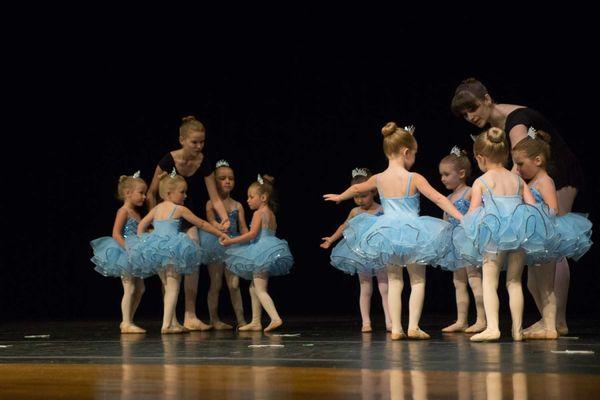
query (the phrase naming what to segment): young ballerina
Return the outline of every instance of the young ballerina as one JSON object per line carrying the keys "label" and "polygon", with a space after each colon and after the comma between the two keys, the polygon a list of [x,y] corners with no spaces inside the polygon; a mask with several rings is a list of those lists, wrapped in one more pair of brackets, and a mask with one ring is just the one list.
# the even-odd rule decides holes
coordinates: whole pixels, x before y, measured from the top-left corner
{"label": "young ballerina", "polygon": [[[342,271],[352,275],[358,273],[360,288],[359,304],[362,321],[361,331],[365,333],[372,331],[370,313],[373,274],[376,276],[385,316],[386,329],[391,332],[391,323],[388,310],[388,284],[386,271],[381,268],[374,268],[368,260],[359,256],[349,247],[346,239],[342,239],[333,249],[331,253],[331,264]],[[347,222],[354,218],[360,218],[361,222],[353,225],[363,231],[373,224],[378,215],[383,213],[381,206],[374,200],[376,193],[375,189],[354,196],[354,201],[357,206],[351,210],[346,221],[340,225],[333,235],[322,238],[323,242],[319,247],[327,249],[339,239],[348,234],[359,236],[361,232],[346,232]],[[352,185],[367,181],[372,175],[371,171],[365,168],[357,168],[352,171]]]}
{"label": "young ballerina", "polygon": [[101,237],[90,242],[93,249],[94,255],[91,260],[96,265],[95,270],[104,276],[111,277],[120,277],[123,287],[123,295],[121,303],[122,319],[120,326],[121,333],[145,333],[146,331],[134,324],[133,319],[145,289],[143,278],[153,275],[152,271],[141,269],[136,269],[129,263],[125,247],[125,242],[128,238],[135,237],[141,216],[137,208],[142,206],[145,200],[146,186],[138,171],[131,176],[120,176],[118,184],[118,198],[123,201],[123,205],[118,209],[113,226],[112,237]]}
{"label": "young ballerina", "polygon": [[585,216],[573,213],[569,213],[554,217],[561,214],[557,191],[553,180],[549,175],[546,169],[548,161],[551,159],[550,146],[551,137],[548,133],[529,128],[528,137],[522,140],[513,148],[512,153],[513,162],[522,178],[529,181],[528,185],[537,203],[536,205],[549,220],[555,234],[554,243],[542,243],[543,247],[541,252],[529,254],[527,258],[527,266],[534,266],[528,269],[528,288],[543,319],[523,331],[525,339],[556,339],[558,335],[556,318],[557,310],[556,295],[554,289],[555,272],[557,260],[566,256],[577,260],[589,249],[592,243],[590,239],[592,224]]}
{"label": "young ballerina", "polygon": [[252,306],[252,322],[240,328],[239,331],[258,331],[262,329],[261,318],[261,306],[266,310],[272,321],[263,331],[270,332],[283,324],[272,299],[267,291],[268,277],[288,274],[293,264],[293,258],[286,241],[275,237],[277,225],[276,218],[274,213],[277,209],[276,196],[272,177],[259,175],[257,181],[251,184],[248,190],[248,196],[247,203],[254,212],[251,223],[250,230],[246,233],[234,238],[218,239],[224,246],[237,245],[227,249],[225,261],[228,269],[235,274],[247,280],[251,280],[250,291]]}
{"label": "young ballerina", "polygon": [[[414,163],[417,150],[417,143],[413,135],[414,127],[399,128],[393,121],[382,128],[384,152],[389,162],[388,168],[381,173],[374,175],[365,182],[353,185],[341,194],[324,194],[324,200],[338,202],[350,199],[356,195],[377,188],[385,212],[365,232],[350,245],[360,256],[367,257],[376,262],[380,268],[386,267],[388,275],[388,301],[392,326],[391,340],[396,340],[406,337],[401,326],[401,294],[403,287],[402,266],[407,266],[411,283],[411,291],[409,303],[409,316],[408,337],[415,339],[428,339],[429,335],[419,328],[425,290],[425,264],[436,264],[450,248],[451,234],[451,224],[440,219],[419,215],[419,193],[423,194],[450,215],[459,220],[463,217],[447,198],[432,188],[423,176],[408,171]],[[355,218],[348,222],[348,229],[353,229]]]}
{"label": "young ballerina", "polygon": [[459,256],[475,264],[483,262],[483,295],[487,326],[484,331],[471,337],[470,341],[487,341],[498,340],[500,336],[498,317],[499,305],[497,290],[500,272],[506,260],[507,264],[506,286],[509,294],[512,323],[512,336],[515,341],[522,340],[523,295],[521,281],[525,254],[523,244],[527,241],[528,223],[535,220],[535,209],[525,205],[524,201],[528,204],[534,204],[535,200],[527,186],[520,177],[505,168],[509,153],[509,146],[504,131],[498,128],[492,128],[475,137],[474,152],[479,167],[484,174],[473,183],[470,209],[453,233],[453,242]]}
{"label": "young ballerina", "polygon": [[[441,330],[446,333],[456,332],[475,333],[483,331],[486,326],[485,312],[483,306],[483,300],[481,280],[481,269],[458,257],[453,246],[441,263],[442,268],[453,271],[453,281],[455,289],[457,312],[457,321]],[[466,151],[454,146],[449,155],[443,158],[439,165],[441,179],[446,188],[453,191],[448,198],[461,213],[465,214],[469,209],[471,196],[471,189],[466,182],[471,172],[471,165]],[[469,327],[468,322],[469,297],[467,288],[469,285],[472,289],[476,307],[476,322]],[[450,222],[454,228],[460,222],[444,213],[444,219]]]}
{"label": "young ballerina", "polygon": [[[210,318],[210,325],[217,330],[223,330],[232,329],[233,327],[221,321],[218,312],[219,293],[221,288],[224,274],[231,300],[239,327],[246,325],[244,317],[243,307],[239,284],[239,277],[225,268],[224,260],[225,256],[225,249],[214,235],[204,232],[200,232],[200,242],[204,255],[204,260],[207,265],[210,278],[210,284],[207,300]],[[235,179],[233,170],[226,160],[218,160],[214,172],[219,196],[228,213],[230,225],[226,233],[232,238],[248,232],[248,228],[246,224],[243,206],[238,202],[231,198],[230,194],[234,187]],[[221,221],[213,206],[212,201],[206,202],[206,213],[208,222],[216,226],[220,226]]]}
{"label": "young ballerina", "polygon": [[[140,222],[138,228],[139,239],[132,242],[128,249],[130,261],[135,265],[154,270],[159,276],[162,282],[164,291],[164,307],[161,333],[182,333],[188,331],[176,321],[175,311],[180,285],[181,275],[195,273],[202,260],[202,254],[198,243],[190,238],[186,233],[180,232],[180,224],[183,219],[203,230],[223,238],[228,237],[209,223],[199,218],[183,205],[186,195],[187,185],[185,179],[174,171],[170,174],[166,174],[160,179],[159,188],[159,194],[163,201],[154,207]],[[144,233],[151,223],[154,227],[154,231],[150,233]]]}

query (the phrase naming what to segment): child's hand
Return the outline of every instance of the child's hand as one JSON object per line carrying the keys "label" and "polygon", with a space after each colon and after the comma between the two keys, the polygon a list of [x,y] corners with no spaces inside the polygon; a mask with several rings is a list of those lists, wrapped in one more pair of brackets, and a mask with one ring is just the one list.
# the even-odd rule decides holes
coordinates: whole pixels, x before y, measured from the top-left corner
{"label": "child's hand", "polygon": [[330,237],[323,237],[322,239],[324,242],[320,244],[320,247],[324,249],[329,249],[332,243]]}
{"label": "child's hand", "polygon": [[229,219],[227,219],[220,224],[218,228],[219,229],[223,232],[225,232],[229,229],[230,225],[230,223]]}
{"label": "child's hand", "polygon": [[342,201],[340,197],[341,197],[340,195],[336,194],[324,194],[323,197],[325,201],[333,201],[337,203],[335,204],[339,204]]}
{"label": "child's hand", "polygon": [[219,236],[219,243],[224,246],[228,246],[231,245],[231,239],[225,234],[221,234],[223,235]]}

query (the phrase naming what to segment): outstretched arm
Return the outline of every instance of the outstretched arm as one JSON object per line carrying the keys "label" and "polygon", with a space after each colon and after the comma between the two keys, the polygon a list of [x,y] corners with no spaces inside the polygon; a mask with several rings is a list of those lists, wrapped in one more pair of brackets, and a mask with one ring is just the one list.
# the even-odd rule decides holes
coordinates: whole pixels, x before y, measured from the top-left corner
{"label": "outstretched arm", "polygon": [[458,220],[462,220],[462,215],[455,207],[450,200],[433,188],[424,177],[419,174],[415,173],[413,175],[416,189],[426,197],[436,204],[439,207],[449,215],[453,217]]}
{"label": "outstretched arm", "polygon": [[183,207],[179,207],[180,212],[180,216],[200,229],[214,235],[218,237],[224,236],[227,237],[223,232],[213,226],[208,222],[198,217],[186,207],[181,206]]}
{"label": "outstretched arm", "polygon": [[228,238],[220,241],[222,245],[227,246],[234,244],[245,243],[250,241],[256,238],[260,232],[261,228],[261,224],[262,214],[260,211],[256,211],[253,216],[251,223],[251,227],[249,231],[237,237],[233,238]]}
{"label": "outstretched arm", "polygon": [[471,212],[481,206],[482,200],[482,190],[481,185],[478,180],[476,180],[473,185],[471,190],[470,199],[471,200],[470,205],[468,212]]}
{"label": "outstretched arm", "polygon": [[146,198],[147,208],[150,210],[154,208],[158,202],[157,198],[158,194],[159,182],[161,177],[165,173],[158,165],[155,170],[154,175],[151,182],[146,194]]}
{"label": "outstretched arm", "polygon": [[343,236],[343,231],[347,226],[347,222],[355,216],[356,216],[356,208],[353,208],[350,212],[345,222],[340,225],[334,233],[334,234],[328,237],[322,237],[323,243],[319,246],[322,248],[327,249],[334,243]]}
{"label": "outstretched arm", "polygon": [[215,176],[214,172],[204,178],[206,187],[213,207],[214,209],[220,217],[222,222],[221,221],[222,231],[227,230],[230,224],[227,212],[221,199],[218,194],[216,186]]}
{"label": "outstretched arm", "polygon": [[359,194],[365,192],[372,190],[377,188],[376,178],[378,174],[371,176],[367,181],[357,184],[351,186],[345,191],[341,194],[326,194],[322,197],[327,201],[333,201],[337,203],[346,200],[350,199]]}
{"label": "outstretched arm", "polygon": [[128,216],[127,212],[124,208],[120,208],[117,212],[113,226],[112,237],[118,242],[121,247],[125,247],[125,241],[122,235],[122,230],[127,220]]}

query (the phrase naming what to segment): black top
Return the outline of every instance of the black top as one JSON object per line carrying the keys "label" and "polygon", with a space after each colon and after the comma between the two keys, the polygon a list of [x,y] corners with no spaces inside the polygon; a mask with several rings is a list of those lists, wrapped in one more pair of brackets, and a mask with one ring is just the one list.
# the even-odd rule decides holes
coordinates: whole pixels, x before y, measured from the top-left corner
{"label": "black top", "polygon": [[185,202],[186,207],[187,207],[200,217],[204,215],[205,204],[208,199],[208,195],[203,177],[209,176],[213,171],[212,164],[206,155],[197,170],[191,176],[184,176],[178,171],[177,171],[175,161],[171,153],[169,152],[159,161],[158,166],[165,172],[170,173],[174,167],[179,175],[180,175],[186,180],[187,186],[187,198]]}
{"label": "black top", "polygon": [[567,186],[572,186],[579,189],[583,189],[584,179],[581,164],[577,158],[560,135],[555,127],[539,112],[530,108],[519,108],[508,114],[505,125],[505,131],[508,135],[511,129],[515,126],[520,124],[525,125],[528,129],[532,127],[537,130],[541,130],[551,135],[550,148],[551,154],[547,169],[548,173],[554,180],[557,190]]}

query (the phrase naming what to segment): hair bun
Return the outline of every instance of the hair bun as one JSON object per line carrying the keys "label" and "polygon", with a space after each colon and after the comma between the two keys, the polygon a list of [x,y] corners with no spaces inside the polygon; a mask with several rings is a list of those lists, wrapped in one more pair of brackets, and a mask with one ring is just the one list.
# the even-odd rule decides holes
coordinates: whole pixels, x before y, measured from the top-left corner
{"label": "hair bun", "polygon": [[264,181],[265,181],[271,184],[272,185],[274,185],[275,181],[275,178],[273,176],[267,175],[263,175],[262,177]]}
{"label": "hair bun", "polygon": [[394,133],[398,130],[398,127],[396,123],[394,122],[388,122],[382,129],[381,131],[384,137],[386,137],[393,134]]}
{"label": "hair bun", "polygon": [[129,177],[125,175],[121,175],[119,178],[118,182],[121,183],[127,179],[128,177],[129,179]]}
{"label": "hair bun", "polygon": [[191,116],[186,116],[182,118],[182,122],[189,122],[194,121],[196,120],[195,116],[193,116],[189,115]]}
{"label": "hair bun", "polygon": [[544,131],[539,130],[535,133],[537,134],[536,137],[542,140],[547,143],[550,143],[551,141],[551,135],[548,133]]}
{"label": "hair bun", "polygon": [[501,129],[496,127],[491,127],[487,132],[487,136],[490,142],[495,143],[501,143],[505,141],[505,134],[504,130]]}

